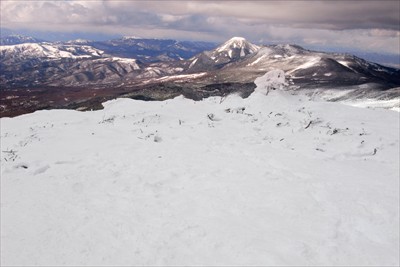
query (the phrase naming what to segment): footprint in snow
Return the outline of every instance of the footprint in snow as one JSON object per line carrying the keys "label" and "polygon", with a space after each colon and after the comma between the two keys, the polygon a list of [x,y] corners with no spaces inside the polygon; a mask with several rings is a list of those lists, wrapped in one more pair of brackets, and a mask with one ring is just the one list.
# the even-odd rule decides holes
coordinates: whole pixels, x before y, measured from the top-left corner
{"label": "footprint in snow", "polygon": [[29,165],[26,163],[21,163],[16,165],[15,164],[14,168],[27,169],[29,168]]}
{"label": "footprint in snow", "polygon": [[33,175],[37,175],[45,172],[51,167],[48,165],[46,165],[37,169],[33,172]]}

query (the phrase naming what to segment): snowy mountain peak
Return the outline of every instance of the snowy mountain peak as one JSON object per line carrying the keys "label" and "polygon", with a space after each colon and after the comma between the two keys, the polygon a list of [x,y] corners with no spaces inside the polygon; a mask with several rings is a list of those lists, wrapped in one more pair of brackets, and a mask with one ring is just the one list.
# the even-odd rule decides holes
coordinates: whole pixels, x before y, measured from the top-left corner
{"label": "snowy mountain peak", "polygon": [[259,50],[261,48],[260,47],[249,42],[244,38],[242,37],[234,37],[227,41],[216,49],[217,52],[231,51],[232,49],[236,49],[247,50],[248,53],[247,54],[253,53]]}
{"label": "snowy mountain peak", "polygon": [[87,44],[92,41],[84,39],[76,39],[74,40],[70,40],[65,43],[70,44]]}
{"label": "snowy mountain peak", "polygon": [[187,65],[191,72],[195,72],[201,70],[211,70],[242,59],[249,55],[254,53],[262,48],[249,42],[243,37],[233,37],[224,43],[213,50],[204,52],[190,59],[190,65]]}
{"label": "snowy mountain peak", "polygon": [[123,35],[122,40],[126,40],[139,39],[144,39],[142,37],[136,36],[124,36]]}
{"label": "snowy mountain peak", "polygon": [[233,37],[227,41],[225,42],[228,43],[242,43],[249,42],[243,37]]}
{"label": "snowy mountain peak", "polygon": [[208,61],[218,65],[226,64],[231,62],[245,57],[250,54],[257,52],[260,48],[260,47],[249,42],[245,38],[239,37],[233,37],[215,49],[211,51],[206,52],[205,54],[208,59]]}

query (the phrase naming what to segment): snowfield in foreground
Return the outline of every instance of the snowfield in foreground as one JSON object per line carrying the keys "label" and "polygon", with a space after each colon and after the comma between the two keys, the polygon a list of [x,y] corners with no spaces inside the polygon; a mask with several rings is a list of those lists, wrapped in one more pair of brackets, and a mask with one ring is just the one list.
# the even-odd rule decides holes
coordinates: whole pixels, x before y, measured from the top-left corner
{"label": "snowfield in foreground", "polygon": [[123,99],[106,102],[104,110],[85,112],[66,110],[41,111],[13,118],[1,118],[1,264],[8,265],[72,266],[131,265],[373,265],[399,265],[399,112],[356,108],[336,103],[314,102],[305,97],[278,90],[262,95],[262,88],[246,99],[236,96],[210,98],[197,102],[180,97],[162,102],[145,102]]}

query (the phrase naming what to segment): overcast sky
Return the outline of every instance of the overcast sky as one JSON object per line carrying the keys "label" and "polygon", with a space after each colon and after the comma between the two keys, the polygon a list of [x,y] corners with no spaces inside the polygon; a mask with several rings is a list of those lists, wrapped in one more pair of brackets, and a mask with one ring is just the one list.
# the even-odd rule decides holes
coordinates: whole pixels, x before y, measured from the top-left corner
{"label": "overcast sky", "polygon": [[58,0],[54,1],[13,1],[1,0],[1,27],[17,32],[26,31],[40,33],[42,38],[47,35],[51,40],[55,36],[75,36],[84,37],[129,35],[152,38],[167,38],[183,40],[199,40],[217,42],[222,42],[234,36],[242,36],[255,43],[294,43],[315,48],[340,48],[357,49],[382,53],[399,53],[400,41],[400,0],[358,1],[231,1],[121,1],[111,0],[95,1],[91,0],[81,1]]}

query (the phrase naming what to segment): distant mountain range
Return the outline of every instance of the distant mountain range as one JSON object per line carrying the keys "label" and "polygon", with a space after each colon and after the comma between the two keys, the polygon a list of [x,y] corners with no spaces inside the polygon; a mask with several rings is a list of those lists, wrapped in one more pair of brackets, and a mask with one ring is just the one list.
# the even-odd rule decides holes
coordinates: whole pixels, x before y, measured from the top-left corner
{"label": "distant mountain range", "polygon": [[[81,108],[91,108],[106,99],[118,96],[130,97],[149,100],[154,99],[165,99],[181,94],[194,99],[199,99],[212,95],[220,95],[239,91],[245,98],[255,87],[253,82],[256,78],[273,69],[283,70],[290,85],[289,90],[318,90],[325,89],[348,90],[353,97],[370,96],[385,98],[398,97],[400,82],[400,70],[373,63],[349,54],[330,53],[311,51],[296,45],[269,45],[259,46],[251,43],[243,38],[235,37],[219,46],[205,42],[184,42],[172,40],[148,39],[129,37],[101,42],[85,40],[77,40],[65,42],[46,42],[30,37],[13,36],[1,38],[0,57],[0,85],[2,89],[2,109],[8,111],[26,107],[33,109],[60,107]],[[32,102],[32,95],[26,92],[35,92],[36,99]],[[60,92],[68,97],[59,98]]]}
{"label": "distant mountain range", "polygon": [[0,45],[13,45],[27,43],[36,43],[45,42],[45,40],[38,39],[33,37],[20,35],[7,35],[9,36],[1,37],[0,40]]}
{"label": "distant mountain range", "polygon": [[203,51],[211,49],[215,47],[215,43],[203,42],[198,42],[182,41],[158,39],[147,39],[136,37],[124,37],[107,41],[95,41],[80,39],[63,42],[49,42],[31,37],[19,35],[12,35],[0,38],[0,45],[13,45],[29,43],[42,43],[51,44],[57,46],[62,45],[79,46],[86,45],[101,50],[105,53],[118,57],[131,58],[139,59],[144,62],[149,62],[168,61],[184,59],[188,58]]}

